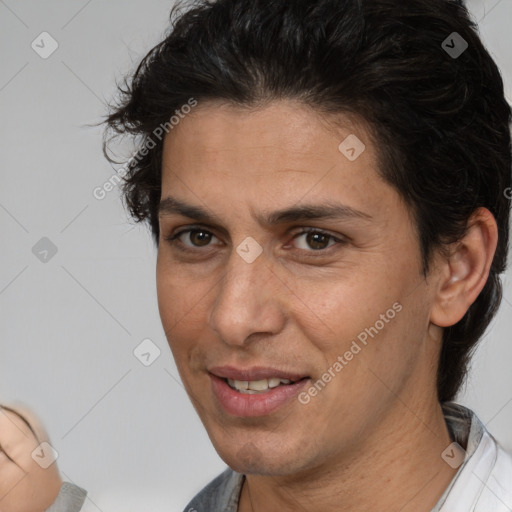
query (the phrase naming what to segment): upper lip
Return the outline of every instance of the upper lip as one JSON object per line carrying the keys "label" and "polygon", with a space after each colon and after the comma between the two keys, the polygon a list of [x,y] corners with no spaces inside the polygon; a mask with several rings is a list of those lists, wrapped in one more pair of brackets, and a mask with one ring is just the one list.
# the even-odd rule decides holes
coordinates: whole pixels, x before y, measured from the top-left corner
{"label": "upper lip", "polygon": [[270,367],[264,367],[258,366],[247,368],[237,368],[233,366],[215,366],[208,369],[209,372],[217,377],[241,381],[254,381],[272,378],[279,378],[294,381],[300,380],[306,377],[308,375]]}

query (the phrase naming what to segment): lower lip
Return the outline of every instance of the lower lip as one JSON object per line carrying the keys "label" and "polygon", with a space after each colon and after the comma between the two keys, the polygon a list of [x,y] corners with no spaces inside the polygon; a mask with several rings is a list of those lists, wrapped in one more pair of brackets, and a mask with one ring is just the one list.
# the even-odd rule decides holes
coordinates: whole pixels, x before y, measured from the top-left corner
{"label": "lower lip", "polygon": [[267,415],[275,411],[286,404],[292,401],[308,383],[310,379],[304,379],[289,385],[281,385],[275,388],[271,388],[267,392],[254,394],[243,394],[231,388],[225,380],[209,373],[211,379],[213,392],[223,409],[229,414],[240,417],[255,417]]}

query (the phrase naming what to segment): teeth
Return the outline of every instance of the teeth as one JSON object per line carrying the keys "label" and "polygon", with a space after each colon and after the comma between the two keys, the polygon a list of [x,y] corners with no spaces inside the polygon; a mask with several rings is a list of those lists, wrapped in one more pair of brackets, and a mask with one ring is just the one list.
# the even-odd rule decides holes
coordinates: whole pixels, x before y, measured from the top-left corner
{"label": "teeth", "polygon": [[231,379],[227,379],[229,385],[233,388],[245,394],[253,394],[266,391],[270,388],[274,388],[282,384],[290,384],[293,382],[289,379],[271,378],[269,379],[265,379],[254,381],[240,381]]}
{"label": "teeth", "polygon": [[236,380],[228,379],[228,382],[230,386],[235,388],[239,390],[247,390],[249,387],[249,382],[247,381],[240,381]]}
{"label": "teeth", "polygon": [[[267,389],[268,389],[268,382],[267,378],[262,380],[254,381],[249,381],[248,384],[250,386],[247,388],[256,391],[263,391]],[[235,383],[236,385],[236,380]]]}
{"label": "teeth", "polygon": [[269,388],[273,388],[279,386],[281,383],[281,379],[277,378],[271,378],[269,379],[268,380],[268,386]]}

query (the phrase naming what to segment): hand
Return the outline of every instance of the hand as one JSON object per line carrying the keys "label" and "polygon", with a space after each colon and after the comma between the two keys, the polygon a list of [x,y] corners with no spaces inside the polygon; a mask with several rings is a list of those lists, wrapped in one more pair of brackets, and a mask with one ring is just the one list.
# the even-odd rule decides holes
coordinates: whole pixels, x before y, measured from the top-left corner
{"label": "hand", "polygon": [[41,423],[31,411],[21,406],[12,407],[0,406],[0,512],[42,512],[54,502],[59,492],[62,482],[56,463],[51,464],[47,469],[43,469],[32,457],[32,452],[44,441],[49,442],[48,436]]}

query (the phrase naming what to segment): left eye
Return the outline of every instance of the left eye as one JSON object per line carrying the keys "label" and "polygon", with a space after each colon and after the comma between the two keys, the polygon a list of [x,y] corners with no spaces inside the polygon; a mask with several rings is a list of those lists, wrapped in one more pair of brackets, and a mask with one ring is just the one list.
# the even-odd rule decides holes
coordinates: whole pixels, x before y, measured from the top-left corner
{"label": "left eye", "polygon": [[341,243],[342,241],[329,234],[322,231],[314,230],[308,230],[302,232],[295,235],[294,240],[303,237],[303,246],[297,248],[305,250],[313,249],[313,251],[318,251],[326,249],[337,243]]}

